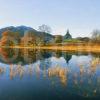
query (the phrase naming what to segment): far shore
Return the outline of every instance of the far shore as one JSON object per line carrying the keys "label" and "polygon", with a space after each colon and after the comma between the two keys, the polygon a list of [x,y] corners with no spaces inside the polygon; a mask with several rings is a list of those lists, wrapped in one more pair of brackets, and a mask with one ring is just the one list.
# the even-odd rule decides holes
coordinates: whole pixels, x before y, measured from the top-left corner
{"label": "far shore", "polygon": [[52,46],[47,45],[45,46],[0,46],[0,48],[12,48],[25,49],[35,49],[48,50],[55,50],[68,51],[75,51],[80,52],[78,51],[83,52],[99,52],[100,54],[100,45],[66,45],[60,46],[50,45]]}

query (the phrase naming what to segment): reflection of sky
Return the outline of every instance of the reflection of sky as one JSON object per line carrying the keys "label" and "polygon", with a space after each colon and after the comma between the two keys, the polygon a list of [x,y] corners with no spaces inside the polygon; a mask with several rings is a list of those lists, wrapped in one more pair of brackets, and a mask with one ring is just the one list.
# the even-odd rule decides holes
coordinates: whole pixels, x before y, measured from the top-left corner
{"label": "reflection of sky", "polygon": [[61,67],[67,67],[66,62],[66,60],[62,57],[58,58],[54,57],[51,57],[52,67],[58,66]]}
{"label": "reflection of sky", "polygon": [[5,73],[1,75],[0,74],[0,78],[4,79],[8,79],[9,75],[9,65],[1,63],[0,62],[0,67],[5,69]]}
{"label": "reflection of sky", "polygon": [[[60,96],[65,95],[62,93],[64,92],[65,93],[69,92],[74,94],[83,95],[84,95],[84,91],[90,95],[92,96],[94,89],[97,89],[98,94],[100,93],[99,89],[98,89],[100,81],[100,65],[98,65],[96,72],[92,74],[90,73],[91,74],[86,73],[80,74],[80,65],[82,64],[84,69],[87,70],[87,67],[91,67],[86,64],[91,64],[89,63],[91,60],[91,56],[87,56],[83,55],[81,56],[77,56],[73,55],[71,59],[68,64],[67,64],[65,59],[62,57],[58,57],[60,58],[53,57],[46,59],[39,60],[33,64],[21,66],[25,69],[25,73],[21,79],[20,78],[18,75],[13,78],[15,79],[10,80],[9,71],[9,65],[1,63],[0,62],[0,67],[2,67],[6,68],[6,70],[4,74],[0,75],[1,82],[0,85],[0,97],[2,97],[2,93],[5,93],[5,91],[10,92],[7,94],[3,94],[7,96],[9,93],[10,97],[12,93],[15,97],[15,95],[21,95],[19,94],[25,95],[29,92],[30,94],[27,94],[30,96],[34,95],[32,94],[31,93],[42,93],[44,90],[45,94],[47,92],[48,94],[56,92]],[[62,68],[68,68],[71,70],[68,72],[68,76],[66,76],[67,85],[66,87],[62,87],[60,83],[58,78],[56,77],[48,77],[48,74],[45,78],[43,75],[45,71],[41,68],[43,66],[46,65],[48,66],[46,70],[47,70],[52,67],[58,66]],[[32,75],[30,76],[28,72],[29,72],[29,68],[31,68],[32,67],[33,71],[34,70]],[[40,71],[39,75],[40,76],[36,75],[35,70],[36,72]],[[15,69],[17,66],[18,65],[14,65]],[[62,92],[58,92],[56,91],[64,91]],[[27,93],[25,92],[28,91]],[[41,64],[41,67],[40,66]],[[15,91],[16,90],[18,91]]]}
{"label": "reflection of sky", "polygon": [[[77,56],[73,55],[71,59],[70,58],[69,63],[66,63],[66,59],[65,61],[64,57],[58,57],[60,58],[52,57],[47,59],[41,60],[39,60],[34,63],[29,65],[25,65],[25,67],[31,66],[35,68],[36,66],[40,66],[41,67],[40,70],[42,67],[43,66],[47,67],[47,69],[50,67],[55,67],[56,66],[63,67],[67,67],[74,71],[78,71],[79,70],[79,66],[82,65],[87,68],[87,66],[88,68],[91,60],[91,56]],[[1,63],[0,62],[0,66],[7,68],[9,67],[9,65]]]}
{"label": "reflection of sky", "polygon": [[[39,60],[38,61],[34,63],[29,65],[25,65],[25,67],[33,66],[32,67],[34,68],[38,66],[40,67],[40,70],[43,70],[44,67],[46,67],[46,71],[49,67],[57,67],[55,66],[64,67],[69,67],[67,68],[71,69],[71,71],[79,72],[79,69],[81,68],[79,68],[81,65],[84,66],[85,69],[89,67],[90,67],[91,56],[77,56],[73,55],[69,62],[70,63],[66,63],[66,59],[65,61],[64,57],[58,57],[60,58],[52,57],[47,59]],[[0,62],[0,66],[8,69],[9,67],[9,65],[1,63]],[[5,72],[8,73],[8,71]]]}

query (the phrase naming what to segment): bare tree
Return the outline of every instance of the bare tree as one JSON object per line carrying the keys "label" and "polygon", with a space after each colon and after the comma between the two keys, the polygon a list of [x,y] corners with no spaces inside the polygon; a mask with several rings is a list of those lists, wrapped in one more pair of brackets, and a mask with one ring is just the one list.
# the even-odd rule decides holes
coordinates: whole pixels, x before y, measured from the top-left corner
{"label": "bare tree", "polygon": [[39,26],[39,29],[38,30],[42,32],[49,33],[51,33],[52,30],[51,29],[48,25],[42,24],[44,25]]}
{"label": "bare tree", "polygon": [[96,42],[96,41],[100,41],[100,30],[96,30],[98,29],[94,30],[92,33],[92,37],[91,35],[92,40]]}

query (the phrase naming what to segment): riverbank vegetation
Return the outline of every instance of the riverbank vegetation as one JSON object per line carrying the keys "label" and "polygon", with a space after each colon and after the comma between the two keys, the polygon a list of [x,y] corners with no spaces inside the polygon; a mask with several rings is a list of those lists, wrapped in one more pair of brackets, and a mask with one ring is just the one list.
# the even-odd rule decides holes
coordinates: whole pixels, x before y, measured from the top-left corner
{"label": "riverbank vegetation", "polygon": [[77,50],[82,51],[80,50],[91,51],[100,51],[100,32],[99,30],[95,30],[91,33],[91,37],[79,37],[73,38],[68,29],[66,33],[64,36],[60,35],[53,35],[49,33],[51,33],[51,29],[50,27],[46,25],[42,25],[41,27],[40,25],[38,31],[33,29],[33,28],[28,27],[24,26],[14,27],[8,27],[1,29],[0,30],[0,47],[4,47],[21,48],[36,48],[47,49],[51,49],[68,50]]}

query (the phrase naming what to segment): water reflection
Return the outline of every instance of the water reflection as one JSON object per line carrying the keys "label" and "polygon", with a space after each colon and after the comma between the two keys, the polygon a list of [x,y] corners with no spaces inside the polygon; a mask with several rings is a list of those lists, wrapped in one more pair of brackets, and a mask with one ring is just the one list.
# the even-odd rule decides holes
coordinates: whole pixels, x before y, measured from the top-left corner
{"label": "water reflection", "polygon": [[48,71],[48,76],[51,77],[58,77],[60,81],[63,85],[67,85],[67,71],[69,71],[65,68],[61,68],[60,66],[56,66],[56,67],[49,68]]}
{"label": "water reflection", "polygon": [[[65,93],[70,93],[74,95],[77,95],[85,97],[98,97],[100,94],[100,56],[96,54],[81,54],[70,52],[51,51],[44,50],[26,49],[19,49],[17,50],[17,54],[15,53],[16,51],[15,49],[6,49],[2,48],[4,49],[0,49],[0,77],[4,77],[13,81],[17,79],[19,79],[23,81],[28,77],[29,80],[29,76],[33,81],[36,76],[37,80],[35,81],[39,80],[43,80],[43,82],[42,87],[45,82],[46,82],[49,84],[51,84],[49,88],[50,88],[54,91],[56,88],[52,88],[53,87],[57,87],[58,90],[59,89],[64,90]],[[40,84],[42,83],[37,83]],[[64,93],[60,94],[61,95]],[[14,60],[13,58],[14,56]]]}

